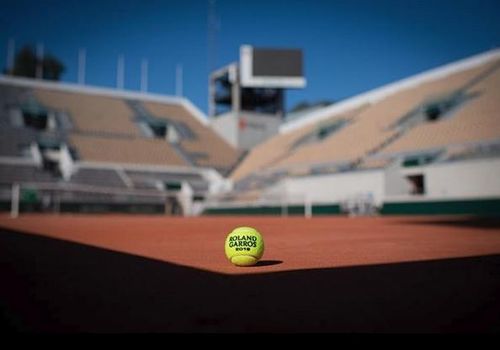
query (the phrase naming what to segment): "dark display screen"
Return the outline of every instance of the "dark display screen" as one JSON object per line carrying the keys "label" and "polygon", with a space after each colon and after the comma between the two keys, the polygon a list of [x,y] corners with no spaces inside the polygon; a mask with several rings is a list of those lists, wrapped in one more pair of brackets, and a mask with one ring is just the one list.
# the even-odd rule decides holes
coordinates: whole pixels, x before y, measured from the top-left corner
{"label": "dark display screen", "polygon": [[303,77],[302,55],[302,51],[295,49],[257,49],[253,48],[253,76],[293,77]]}

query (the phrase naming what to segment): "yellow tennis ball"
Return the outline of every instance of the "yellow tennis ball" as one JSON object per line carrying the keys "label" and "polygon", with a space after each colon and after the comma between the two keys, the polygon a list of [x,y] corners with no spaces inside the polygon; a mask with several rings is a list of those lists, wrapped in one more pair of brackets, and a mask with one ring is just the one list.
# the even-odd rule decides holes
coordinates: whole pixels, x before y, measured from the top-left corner
{"label": "yellow tennis ball", "polygon": [[255,229],[251,227],[237,227],[227,237],[225,241],[225,252],[226,256],[234,265],[241,266],[250,266],[256,264],[261,258],[264,252],[264,242],[260,233]]}

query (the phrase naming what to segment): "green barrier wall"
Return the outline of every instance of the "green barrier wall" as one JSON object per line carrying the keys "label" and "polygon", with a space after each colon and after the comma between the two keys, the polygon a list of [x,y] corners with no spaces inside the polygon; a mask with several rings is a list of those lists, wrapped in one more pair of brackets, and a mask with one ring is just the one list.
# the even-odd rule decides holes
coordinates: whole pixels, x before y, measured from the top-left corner
{"label": "green barrier wall", "polygon": [[[258,207],[243,207],[221,208],[212,208],[205,210],[204,215],[282,215],[282,206],[260,206]],[[327,205],[312,205],[312,215],[331,215],[340,214],[340,208],[338,204],[331,204]],[[304,205],[287,206],[287,215],[295,215],[304,216]]]}
{"label": "green barrier wall", "polygon": [[[465,215],[492,216],[500,216],[500,199],[477,199],[473,200],[460,200],[409,202],[385,202],[380,212],[381,215]],[[260,206],[258,207],[212,208],[205,210],[204,215],[282,215],[282,208],[279,206]],[[337,215],[341,213],[339,204],[331,204],[329,205],[313,205],[312,210],[312,215]],[[288,215],[304,215],[304,206],[288,206]]]}
{"label": "green barrier wall", "polygon": [[419,202],[390,202],[384,203],[381,212],[382,215],[459,215],[466,214],[475,215],[500,216],[500,199],[480,199],[476,200],[431,201]]}

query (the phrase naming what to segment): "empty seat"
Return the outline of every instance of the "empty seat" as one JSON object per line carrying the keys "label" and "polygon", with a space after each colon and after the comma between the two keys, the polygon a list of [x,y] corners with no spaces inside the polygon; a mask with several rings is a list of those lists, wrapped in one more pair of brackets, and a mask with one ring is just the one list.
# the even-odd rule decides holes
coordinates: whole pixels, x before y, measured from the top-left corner
{"label": "empty seat", "polygon": [[115,187],[122,188],[126,187],[126,185],[117,173],[116,170],[110,169],[79,168],[77,172],[71,176],[70,182],[76,184],[81,184],[97,186],[106,187]]}
{"label": "empty seat", "polygon": [[153,165],[166,165],[189,166],[167,142],[161,140],[137,138],[112,138],[92,136],[76,135],[72,135],[69,139],[71,145],[75,147],[81,160],[88,161],[118,163]]}

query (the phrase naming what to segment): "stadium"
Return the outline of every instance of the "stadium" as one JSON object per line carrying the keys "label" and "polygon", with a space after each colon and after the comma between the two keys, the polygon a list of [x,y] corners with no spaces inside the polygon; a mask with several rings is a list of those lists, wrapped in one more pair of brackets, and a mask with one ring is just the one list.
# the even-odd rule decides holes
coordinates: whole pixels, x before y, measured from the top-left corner
{"label": "stadium", "polygon": [[[243,332],[440,333],[499,333],[500,222],[500,49],[492,49],[397,80],[331,104],[311,106],[290,113],[285,106],[287,90],[305,88],[309,78],[304,69],[307,57],[301,49],[241,45],[238,59],[211,71],[208,78],[208,114],[187,97],[17,76],[6,71],[0,78],[0,270],[5,287],[0,293],[0,317],[3,331],[29,333]],[[224,256],[224,238],[237,226],[256,227],[267,243],[264,258],[253,267],[234,267]]]}
{"label": "stadium", "polygon": [[[257,146],[245,151],[219,134],[234,132],[220,127],[220,119],[247,120],[265,117],[244,110],[210,120],[186,98],[164,96],[9,77],[0,79],[2,94],[2,156],[1,160],[2,206],[3,211],[114,212],[168,213],[172,215],[227,214],[271,214],[280,215],[353,214],[496,214],[500,208],[500,186],[496,175],[500,172],[498,114],[499,104],[500,52],[495,50],[440,67],[313,111],[274,126],[276,118],[266,117],[274,125],[264,125],[267,139],[258,134],[249,137]],[[244,140],[246,129],[240,128],[236,137]]]}

